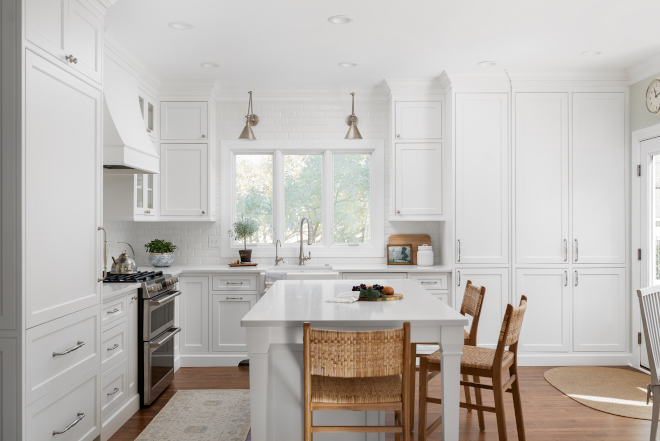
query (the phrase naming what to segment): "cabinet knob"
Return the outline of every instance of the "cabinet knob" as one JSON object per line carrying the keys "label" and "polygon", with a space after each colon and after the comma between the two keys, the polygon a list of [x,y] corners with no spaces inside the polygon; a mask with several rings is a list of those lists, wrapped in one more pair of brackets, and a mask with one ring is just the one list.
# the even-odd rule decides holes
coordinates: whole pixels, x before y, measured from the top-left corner
{"label": "cabinet knob", "polygon": [[397,210],[397,214],[400,214],[402,212],[399,210]]}
{"label": "cabinet knob", "polygon": [[397,134],[396,137],[399,138],[400,138],[400,134]]}
{"label": "cabinet knob", "polygon": [[202,211],[202,214],[205,214],[205,211]]}
{"label": "cabinet knob", "polygon": [[205,138],[205,134],[202,134],[202,138]]}
{"label": "cabinet knob", "polygon": [[68,55],[64,58],[71,63],[77,64],[78,60],[72,55]]}

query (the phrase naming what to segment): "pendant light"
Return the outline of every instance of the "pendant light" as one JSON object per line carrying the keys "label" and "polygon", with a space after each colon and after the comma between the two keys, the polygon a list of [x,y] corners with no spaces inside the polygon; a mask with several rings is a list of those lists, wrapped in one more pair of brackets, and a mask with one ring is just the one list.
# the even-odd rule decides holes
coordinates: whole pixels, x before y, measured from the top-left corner
{"label": "pendant light", "polygon": [[352,114],[347,117],[347,124],[350,126],[347,134],[345,138],[348,140],[363,139],[359,131],[357,126],[358,120],[357,116],[355,115],[354,106],[354,99],[355,93],[351,92],[352,100]]}
{"label": "pendant light", "polygon": [[252,96],[252,91],[250,91],[249,94],[250,95],[249,100],[248,111],[246,117],[246,125],[239,137],[239,139],[252,140],[257,140],[252,130],[251,126],[256,126],[259,122],[259,117],[253,113]]}

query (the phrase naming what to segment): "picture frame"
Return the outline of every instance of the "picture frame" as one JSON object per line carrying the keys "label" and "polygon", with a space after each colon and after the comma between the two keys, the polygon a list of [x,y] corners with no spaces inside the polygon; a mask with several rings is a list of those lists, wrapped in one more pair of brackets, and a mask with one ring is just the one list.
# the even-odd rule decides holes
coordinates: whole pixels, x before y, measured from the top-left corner
{"label": "picture frame", "polygon": [[412,265],[412,244],[406,245],[393,245],[387,244],[387,265]]}

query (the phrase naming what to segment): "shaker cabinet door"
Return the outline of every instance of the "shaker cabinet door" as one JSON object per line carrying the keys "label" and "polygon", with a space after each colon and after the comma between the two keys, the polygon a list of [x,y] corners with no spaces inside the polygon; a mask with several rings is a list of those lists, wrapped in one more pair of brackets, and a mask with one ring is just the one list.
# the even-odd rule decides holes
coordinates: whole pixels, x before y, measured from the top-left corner
{"label": "shaker cabinet door", "polygon": [[24,2],[26,9],[25,13],[26,17],[26,39],[63,61],[65,60],[65,45],[66,31],[68,27],[69,13],[68,15],[69,2],[75,0],[28,0]]}
{"label": "shaker cabinet door", "polygon": [[209,203],[208,196],[209,189],[208,162],[208,144],[161,144],[161,172],[160,176],[161,192],[161,198],[160,215],[165,216],[208,216]]}
{"label": "shaker cabinet door", "polygon": [[234,294],[212,296],[213,324],[212,350],[215,352],[242,352],[247,353],[247,345],[246,328],[241,327],[241,320],[256,303],[256,295]]}
{"label": "shaker cabinet door", "polygon": [[441,164],[442,150],[442,143],[397,143],[395,147],[396,161],[395,191],[396,205],[396,215],[441,215],[443,211],[442,202],[442,168]]}
{"label": "shaker cabinet door", "polygon": [[400,102],[396,102],[396,119],[395,123],[396,133],[396,140],[406,141],[415,140],[442,139],[442,102],[438,101]]}
{"label": "shaker cabinet door", "polygon": [[76,0],[70,0],[68,27],[68,34],[66,47],[66,51],[75,57],[76,63],[67,63],[72,67],[93,80],[100,84],[102,79],[103,20],[97,16]]}
{"label": "shaker cabinet door", "polygon": [[181,331],[179,340],[180,354],[205,353],[209,352],[209,277],[179,277],[179,288],[182,294],[179,298],[179,315]]}
{"label": "shaker cabinet door", "polygon": [[172,140],[180,140],[205,142],[209,139],[208,126],[208,107],[206,102],[161,102],[161,140],[165,141]]}

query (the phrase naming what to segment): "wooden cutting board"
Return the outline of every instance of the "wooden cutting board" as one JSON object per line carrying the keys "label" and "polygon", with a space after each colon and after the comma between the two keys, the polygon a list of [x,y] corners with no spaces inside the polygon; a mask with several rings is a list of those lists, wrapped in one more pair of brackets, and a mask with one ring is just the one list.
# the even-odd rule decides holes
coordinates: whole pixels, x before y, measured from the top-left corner
{"label": "wooden cutting board", "polygon": [[412,244],[412,264],[415,265],[417,264],[417,253],[419,245],[431,245],[431,239],[429,235],[392,235],[389,239],[389,245],[408,245]]}

